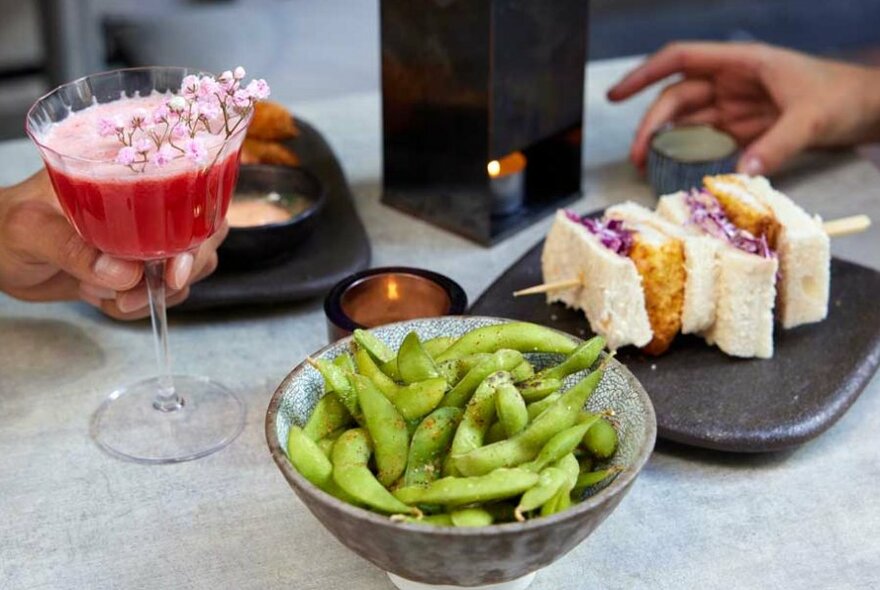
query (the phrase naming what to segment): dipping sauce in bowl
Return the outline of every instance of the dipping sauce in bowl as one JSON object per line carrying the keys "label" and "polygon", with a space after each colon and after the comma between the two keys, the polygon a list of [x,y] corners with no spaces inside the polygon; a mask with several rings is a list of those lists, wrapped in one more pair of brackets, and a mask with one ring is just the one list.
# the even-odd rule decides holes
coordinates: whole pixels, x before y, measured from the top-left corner
{"label": "dipping sauce in bowl", "polygon": [[238,184],[228,209],[226,218],[230,226],[229,234],[219,250],[221,268],[238,269],[250,269],[268,266],[282,262],[296,253],[298,245],[305,240],[315,227],[326,199],[326,194],[319,180],[303,169],[278,166],[258,165],[241,166]]}
{"label": "dipping sauce in bowl", "polygon": [[303,199],[294,197],[295,202],[302,204],[297,210],[292,207],[283,207],[279,204],[282,195],[273,191],[268,194],[252,193],[235,193],[235,197],[229,205],[229,210],[225,215],[230,227],[253,227],[259,225],[267,225],[271,223],[283,223],[307,208],[309,203]]}

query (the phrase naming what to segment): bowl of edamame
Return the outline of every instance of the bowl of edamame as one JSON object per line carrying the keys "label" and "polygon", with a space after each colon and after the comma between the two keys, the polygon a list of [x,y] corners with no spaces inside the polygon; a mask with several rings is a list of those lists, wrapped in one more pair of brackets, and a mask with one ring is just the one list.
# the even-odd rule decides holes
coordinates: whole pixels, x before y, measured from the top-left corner
{"label": "bowl of edamame", "polygon": [[507,583],[497,588],[525,588],[536,571],[557,560],[586,538],[619,504],[650,455],[656,438],[656,421],[650,399],[633,375],[604,351],[603,339],[582,340],[543,326],[489,317],[450,316],[407,321],[358,332],[315,353],[291,372],[274,393],[267,412],[266,435],[273,458],[293,490],[320,522],[345,546],[386,571],[399,588],[417,588],[419,584],[465,586]]}

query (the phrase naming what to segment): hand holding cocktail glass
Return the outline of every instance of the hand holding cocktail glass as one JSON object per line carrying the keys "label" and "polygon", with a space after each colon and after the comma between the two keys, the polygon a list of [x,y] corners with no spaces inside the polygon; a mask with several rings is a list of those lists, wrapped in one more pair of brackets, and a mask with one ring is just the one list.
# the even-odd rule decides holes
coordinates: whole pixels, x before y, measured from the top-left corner
{"label": "hand holding cocktail glass", "polygon": [[170,376],[166,320],[168,260],[174,258],[178,267],[170,269],[174,288],[181,259],[187,267],[187,254],[197,252],[202,244],[213,240],[215,246],[225,230],[224,218],[238,173],[239,151],[256,100],[267,97],[269,88],[262,79],[243,85],[244,69],[223,73],[218,78],[182,68],[155,67],[113,71],[84,78],[62,86],[40,99],[28,114],[27,131],[39,148],[61,206],[82,239],[97,251],[136,264],[141,260],[148,293],[160,375],[114,391],[94,415],[91,431],[97,443],[113,454],[136,461],[155,463],[180,461],[200,457],[222,448],[237,436],[243,426],[244,405],[231,391],[205,378]]}
{"label": "hand holding cocktail glass", "polygon": [[[128,320],[146,317],[150,314],[142,262],[125,260],[100,252],[82,240],[65,216],[54,193],[47,173],[44,169],[17,185],[3,189],[0,195],[0,290],[21,300],[37,302],[82,299],[115,319]],[[217,248],[227,233],[223,227],[191,253],[187,252],[169,260],[166,276],[169,307],[184,300],[188,294],[190,285],[212,273],[217,263]]]}

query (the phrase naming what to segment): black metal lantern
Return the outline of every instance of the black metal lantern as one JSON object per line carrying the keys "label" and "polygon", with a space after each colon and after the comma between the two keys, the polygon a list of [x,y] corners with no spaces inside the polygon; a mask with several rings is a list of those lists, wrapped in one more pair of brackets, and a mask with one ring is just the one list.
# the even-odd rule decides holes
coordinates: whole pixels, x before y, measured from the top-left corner
{"label": "black metal lantern", "polygon": [[384,191],[383,202],[487,245],[502,239],[580,195],[583,101],[587,38],[588,0],[381,0],[384,161]]}

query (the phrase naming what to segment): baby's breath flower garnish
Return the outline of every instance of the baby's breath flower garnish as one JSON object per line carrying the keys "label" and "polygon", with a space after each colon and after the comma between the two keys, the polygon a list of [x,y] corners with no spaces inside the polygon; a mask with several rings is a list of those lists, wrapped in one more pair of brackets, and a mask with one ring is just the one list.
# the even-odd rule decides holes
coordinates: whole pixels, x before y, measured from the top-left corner
{"label": "baby's breath flower garnish", "polygon": [[262,79],[251,80],[245,87],[241,84],[247,72],[240,66],[231,71],[225,71],[217,77],[189,75],[183,79],[179,92],[165,100],[151,112],[139,108],[132,111],[126,120],[103,118],[98,121],[97,132],[102,137],[115,136],[122,145],[116,155],[115,162],[127,166],[136,172],[144,172],[149,165],[161,168],[176,159],[185,158],[200,166],[208,162],[208,150],[202,137],[206,134],[232,136],[248,117],[256,101],[266,99],[270,93],[269,85]]}

